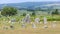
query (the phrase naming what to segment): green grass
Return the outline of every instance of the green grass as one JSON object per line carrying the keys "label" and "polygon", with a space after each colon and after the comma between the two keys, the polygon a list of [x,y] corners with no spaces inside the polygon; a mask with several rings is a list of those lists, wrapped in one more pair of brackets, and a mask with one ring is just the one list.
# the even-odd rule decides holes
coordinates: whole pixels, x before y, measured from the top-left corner
{"label": "green grass", "polygon": [[[53,17],[49,15],[46,15],[47,19],[48,19],[48,24],[47,25],[48,25],[48,28],[46,29],[43,28],[44,24],[43,24],[43,18],[45,17],[40,15],[40,16],[35,16],[35,18],[39,17],[42,23],[41,24],[37,24],[35,22],[36,26],[38,27],[34,29],[34,28],[32,28],[32,24],[31,23],[29,24],[26,23],[26,28],[22,28],[22,26],[21,25],[23,24],[21,22],[20,23],[18,21],[21,21],[21,19],[23,19],[25,16],[11,16],[9,17],[11,20],[12,18],[16,18],[17,22],[15,22],[13,25],[14,26],[14,29],[13,30],[11,28],[9,28],[10,25],[12,24],[8,22],[9,21],[8,18],[3,16],[0,18],[0,34],[60,34],[60,27],[59,26],[60,26],[60,16],[59,15],[55,15]],[[51,21],[57,20],[56,24],[57,23],[57,27],[56,28],[51,28],[51,24],[53,23]],[[32,21],[32,23],[34,23],[33,21],[34,21],[34,16],[31,16],[31,21]],[[4,26],[8,26],[8,29],[7,30],[3,29]],[[59,20],[59,21],[58,20]],[[7,22],[6,21],[7,21]]]}
{"label": "green grass", "polygon": [[[59,15],[49,16],[51,15],[46,15],[45,18],[46,17],[48,21],[60,21],[60,16]],[[11,16],[9,17],[10,19],[15,18],[17,20],[15,21],[20,21],[26,16]],[[39,17],[42,22],[43,20],[44,16],[29,16],[31,17],[31,21],[35,21],[33,20],[38,17],[38,19]],[[0,16],[0,21],[5,20],[3,19],[8,20],[8,17],[6,17],[2,16],[1,18]]]}

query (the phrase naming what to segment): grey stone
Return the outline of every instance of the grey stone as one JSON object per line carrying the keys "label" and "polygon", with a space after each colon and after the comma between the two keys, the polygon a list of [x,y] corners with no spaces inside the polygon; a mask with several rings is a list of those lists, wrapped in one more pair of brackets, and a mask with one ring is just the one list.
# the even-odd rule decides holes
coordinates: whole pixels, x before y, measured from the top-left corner
{"label": "grey stone", "polygon": [[27,26],[24,24],[21,25],[23,29],[24,28]]}
{"label": "grey stone", "polygon": [[16,22],[16,19],[11,19],[11,22]]}
{"label": "grey stone", "polygon": [[52,28],[55,28],[56,26],[56,21],[53,21],[52,26]]}
{"label": "grey stone", "polygon": [[36,28],[36,26],[33,22],[32,27],[32,28]]}
{"label": "grey stone", "polygon": [[41,20],[38,18],[36,18],[35,21],[35,23],[41,23],[39,21]]}
{"label": "grey stone", "polygon": [[48,18],[44,17],[44,24],[47,24],[47,19]]}
{"label": "grey stone", "polygon": [[46,26],[45,24],[43,28],[45,29],[48,28],[47,24]]}
{"label": "grey stone", "polygon": [[30,15],[28,13],[24,19],[22,19],[22,22],[26,23],[30,23]]}

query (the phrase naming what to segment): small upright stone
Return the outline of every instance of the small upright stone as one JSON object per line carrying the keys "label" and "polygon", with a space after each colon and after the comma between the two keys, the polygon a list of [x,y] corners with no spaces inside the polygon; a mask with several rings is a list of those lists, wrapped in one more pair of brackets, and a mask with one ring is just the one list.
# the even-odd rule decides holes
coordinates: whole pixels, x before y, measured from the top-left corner
{"label": "small upright stone", "polygon": [[11,23],[13,25],[16,21],[16,19],[12,19],[8,22]]}
{"label": "small upright stone", "polygon": [[45,29],[48,28],[47,24],[46,26],[45,24],[43,28]]}
{"label": "small upright stone", "polygon": [[32,27],[32,28],[36,28],[36,26],[33,22]]}
{"label": "small upright stone", "polygon": [[25,24],[22,24],[22,28],[25,28],[26,27]]}
{"label": "small upright stone", "polygon": [[30,15],[28,13],[26,16],[22,21],[25,23],[30,23]]}
{"label": "small upright stone", "polygon": [[35,21],[35,23],[41,23],[39,21],[41,20],[38,18],[36,18]]}
{"label": "small upright stone", "polygon": [[47,19],[48,18],[44,17],[44,22],[45,26],[47,23]]}
{"label": "small upright stone", "polygon": [[11,19],[11,22],[16,22],[16,19]]}
{"label": "small upright stone", "polygon": [[44,17],[44,27],[45,29],[48,28],[47,23],[47,19],[48,18]]}
{"label": "small upright stone", "polygon": [[53,21],[52,26],[52,28],[55,28],[56,26],[56,21]]}

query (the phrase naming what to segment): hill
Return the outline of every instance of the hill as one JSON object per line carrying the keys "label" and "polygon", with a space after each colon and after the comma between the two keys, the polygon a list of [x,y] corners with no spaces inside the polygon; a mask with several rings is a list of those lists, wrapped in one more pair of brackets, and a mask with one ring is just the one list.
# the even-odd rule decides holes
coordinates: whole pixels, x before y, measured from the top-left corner
{"label": "hill", "polygon": [[28,9],[26,8],[30,9],[34,9],[38,7],[45,9],[44,8],[46,9],[47,8],[51,9],[56,7],[56,8],[60,9],[59,6],[60,8],[60,2],[24,2],[22,3],[12,3],[4,4],[0,4],[0,8],[1,10],[3,6],[11,6],[21,9]]}

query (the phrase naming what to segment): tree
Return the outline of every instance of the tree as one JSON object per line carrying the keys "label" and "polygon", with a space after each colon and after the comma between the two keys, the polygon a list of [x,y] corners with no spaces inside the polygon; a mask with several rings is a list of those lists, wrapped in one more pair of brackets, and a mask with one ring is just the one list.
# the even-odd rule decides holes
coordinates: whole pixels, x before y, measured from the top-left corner
{"label": "tree", "polygon": [[42,8],[39,7],[35,8],[35,11],[41,11],[41,9]]}
{"label": "tree", "polygon": [[6,16],[11,16],[17,14],[17,9],[13,7],[11,7],[5,6],[7,7],[3,7],[3,9],[1,11],[1,15]]}
{"label": "tree", "polygon": [[36,14],[34,10],[32,13],[32,16],[35,16]]}
{"label": "tree", "polygon": [[53,14],[59,14],[58,9],[57,9],[53,12],[51,13]]}
{"label": "tree", "polygon": [[23,16],[26,16],[26,13],[23,13]]}

